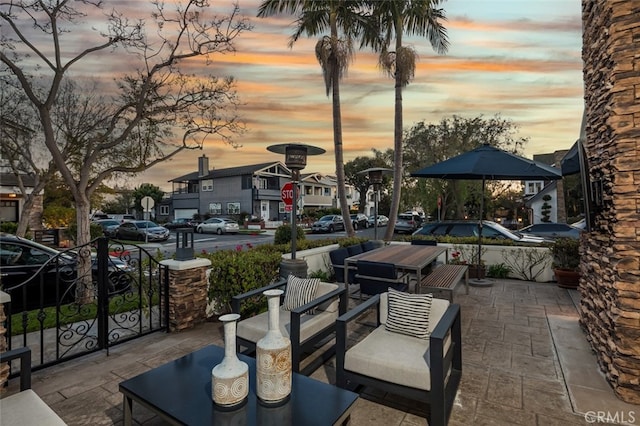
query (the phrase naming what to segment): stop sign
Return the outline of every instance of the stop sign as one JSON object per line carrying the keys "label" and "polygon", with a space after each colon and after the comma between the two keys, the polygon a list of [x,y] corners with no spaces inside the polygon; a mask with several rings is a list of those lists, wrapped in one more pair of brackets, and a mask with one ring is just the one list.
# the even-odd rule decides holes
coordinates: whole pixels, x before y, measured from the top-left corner
{"label": "stop sign", "polygon": [[293,204],[294,194],[293,195],[294,190],[292,182],[286,182],[281,189],[281,198],[285,205],[291,205]]}

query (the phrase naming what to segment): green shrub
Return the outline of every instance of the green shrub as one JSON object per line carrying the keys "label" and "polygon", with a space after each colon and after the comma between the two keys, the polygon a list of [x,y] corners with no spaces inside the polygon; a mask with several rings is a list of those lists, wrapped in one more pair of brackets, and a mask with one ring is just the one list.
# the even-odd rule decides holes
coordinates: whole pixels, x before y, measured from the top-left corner
{"label": "green shrub", "polygon": [[[281,244],[286,244],[291,242],[291,225],[280,225],[276,230],[274,238],[274,242],[276,245]],[[296,230],[296,240],[298,241],[307,239],[303,228],[297,225]]]}
{"label": "green shrub", "polygon": [[329,272],[331,271],[320,270],[316,270],[318,271],[313,271],[309,274],[309,278],[320,278],[321,281],[326,282],[331,282],[332,276],[333,275]]}
{"label": "green shrub", "polygon": [[[94,223],[90,223],[90,239],[92,240],[105,235],[102,227],[98,224]],[[77,237],[77,223],[74,221],[69,224],[69,225],[66,231],[68,237],[75,241]]]}
{"label": "green shrub", "polygon": [[[279,278],[279,266],[282,258],[281,252],[267,245],[267,247],[262,246],[258,249],[240,250],[222,250],[211,253],[202,254],[201,257],[207,257],[212,263],[212,270],[209,277],[209,286],[208,301],[215,300],[229,312],[231,311],[231,303],[232,297],[269,284]],[[241,311],[242,317],[250,316],[258,312],[266,306],[265,297],[258,297],[257,300],[243,303]]]}
{"label": "green shrub", "polygon": [[497,264],[489,265],[487,273],[487,276],[493,278],[507,278],[512,269],[504,263]]}
{"label": "green shrub", "polygon": [[355,237],[349,237],[345,238],[340,238],[337,242],[340,246],[341,247],[347,247],[353,245],[360,244],[368,240],[367,238]]}
{"label": "green shrub", "polygon": [[8,233],[13,234],[15,235],[17,231],[18,225],[18,223],[14,222],[1,222],[0,225],[0,232]]}

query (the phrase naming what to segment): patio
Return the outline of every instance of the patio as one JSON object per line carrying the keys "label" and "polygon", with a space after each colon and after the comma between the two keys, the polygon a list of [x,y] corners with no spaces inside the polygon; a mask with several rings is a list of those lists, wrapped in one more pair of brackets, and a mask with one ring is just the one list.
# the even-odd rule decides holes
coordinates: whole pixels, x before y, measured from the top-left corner
{"label": "patio", "polygon": [[[458,285],[454,300],[462,305],[463,361],[463,377],[450,421],[450,425],[580,425],[594,423],[595,418],[585,418],[584,412],[604,411],[623,424],[639,424],[640,407],[624,403],[618,399],[597,369],[595,358],[578,326],[576,306],[579,293],[558,288],[554,283],[540,283],[511,280],[497,280],[493,287],[471,287],[469,295],[464,295],[464,286]],[[98,353],[33,373],[33,389],[70,425],[101,425],[122,424],[122,397],[117,388],[121,381],[210,344],[223,345],[222,326],[216,322],[207,322],[191,330],[169,334],[157,333],[112,348],[109,355]],[[351,425],[416,425],[425,423],[420,410],[413,402],[373,391],[361,394],[351,415]],[[163,424],[160,420],[144,408],[134,403],[134,419],[145,425]],[[314,372],[311,377],[330,383],[335,381],[334,358]],[[7,392],[16,392],[18,380],[12,380]],[[175,387],[168,383],[167,393]],[[357,327],[366,327],[364,320]]]}

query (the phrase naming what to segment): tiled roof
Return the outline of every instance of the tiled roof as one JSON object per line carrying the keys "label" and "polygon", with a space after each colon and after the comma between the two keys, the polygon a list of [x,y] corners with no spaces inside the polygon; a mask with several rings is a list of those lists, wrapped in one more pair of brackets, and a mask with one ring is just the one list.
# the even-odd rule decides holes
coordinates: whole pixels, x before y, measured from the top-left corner
{"label": "tiled roof", "polygon": [[169,180],[169,182],[183,182],[201,179],[211,179],[252,174],[258,171],[279,163],[281,162],[267,162],[257,164],[221,169],[216,169],[212,170],[205,176],[199,177],[197,171]]}
{"label": "tiled roof", "polygon": [[[0,185],[3,186],[12,186],[10,187],[18,186],[18,181],[16,176],[12,173],[0,173]],[[27,175],[23,175],[22,178],[25,185],[29,187],[33,187],[35,185],[35,181],[33,177]]]}

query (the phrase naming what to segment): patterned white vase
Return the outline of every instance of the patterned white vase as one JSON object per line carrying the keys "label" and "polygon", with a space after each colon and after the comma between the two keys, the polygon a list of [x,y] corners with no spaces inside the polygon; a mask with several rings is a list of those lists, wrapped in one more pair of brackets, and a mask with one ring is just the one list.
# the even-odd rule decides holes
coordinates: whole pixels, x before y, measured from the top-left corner
{"label": "patterned white vase", "polygon": [[268,290],[263,293],[267,298],[268,304],[268,333],[257,342],[256,358],[257,378],[257,395],[261,403],[268,405],[278,405],[287,402],[291,393],[292,379],[291,340],[281,334],[279,323],[279,314],[280,296],[284,294],[282,290]]}
{"label": "patterned white vase", "polygon": [[219,320],[223,322],[224,328],[225,354],[221,363],[215,366],[212,370],[212,396],[214,401],[219,407],[228,408],[234,408],[243,404],[246,402],[249,390],[249,382],[248,365],[244,362],[239,360],[236,353],[236,329],[237,321],[241,316],[237,314],[228,314],[220,317]]}

